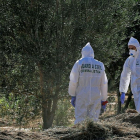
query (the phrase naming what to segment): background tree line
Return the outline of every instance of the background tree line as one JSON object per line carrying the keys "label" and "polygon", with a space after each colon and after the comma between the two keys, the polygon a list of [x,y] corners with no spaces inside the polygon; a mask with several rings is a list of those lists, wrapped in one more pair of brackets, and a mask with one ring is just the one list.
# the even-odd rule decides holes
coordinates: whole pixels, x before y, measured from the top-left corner
{"label": "background tree line", "polygon": [[[1,98],[0,102],[1,104],[8,101],[12,110],[8,111],[8,106],[3,108],[3,110],[8,112],[17,117],[19,122],[21,122],[25,119],[30,119],[30,116],[35,116],[42,112],[43,125],[43,129],[51,128],[58,106],[58,102],[64,99],[68,100],[70,99],[67,91],[70,71],[75,61],[81,57],[81,50],[87,42],[90,42],[95,52],[95,58],[101,61],[105,64],[107,76],[109,81],[109,92],[114,91],[118,91],[120,74],[122,70],[123,63],[128,56],[127,43],[130,37],[133,36],[139,40],[139,17],[140,11],[139,2],[131,0],[127,1],[123,0],[118,0],[114,1],[108,0],[61,0],[8,0],[4,1],[0,0],[0,12],[1,16],[0,21],[0,68],[0,85],[1,89],[0,94]],[[118,107],[118,112],[120,112],[120,103]],[[118,99],[119,97],[119,91],[118,93]]]}

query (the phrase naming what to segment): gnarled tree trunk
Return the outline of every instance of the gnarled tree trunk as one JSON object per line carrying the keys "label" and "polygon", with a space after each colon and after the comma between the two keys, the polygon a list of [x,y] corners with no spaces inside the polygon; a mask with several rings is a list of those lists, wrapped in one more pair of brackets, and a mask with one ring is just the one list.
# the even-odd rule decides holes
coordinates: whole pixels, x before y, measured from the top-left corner
{"label": "gnarled tree trunk", "polygon": [[52,97],[51,95],[50,97],[51,91],[51,89],[47,89],[47,92],[45,89],[46,85],[44,84],[46,84],[44,80],[45,74],[43,73],[42,66],[39,64],[38,64],[40,76],[40,88],[42,100],[42,112],[43,126],[43,130],[46,129],[47,129],[52,126],[53,121],[54,119],[55,113],[56,107],[57,109],[57,104],[58,100],[57,96]]}
{"label": "gnarled tree trunk", "polygon": [[56,98],[52,98],[54,99],[49,99],[48,101],[44,99],[42,99],[42,111],[43,125],[43,130],[46,129],[47,129],[52,126],[52,124],[54,119],[55,113],[55,109],[56,111],[58,99]]}
{"label": "gnarled tree trunk", "polygon": [[132,98],[132,92],[130,92],[127,99],[126,103],[122,111],[123,112],[125,112],[126,108],[127,109],[130,102]]}

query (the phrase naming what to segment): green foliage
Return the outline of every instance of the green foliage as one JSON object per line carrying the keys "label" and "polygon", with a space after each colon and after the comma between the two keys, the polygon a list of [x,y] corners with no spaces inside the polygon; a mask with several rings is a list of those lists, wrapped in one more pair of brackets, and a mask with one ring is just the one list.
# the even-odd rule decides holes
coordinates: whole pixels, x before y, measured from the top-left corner
{"label": "green foliage", "polygon": [[9,106],[6,102],[6,101],[5,97],[4,97],[0,99],[0,112],[2,118],[3,116],[4,118],[5,114],[6,116],[9,108]]}
{"label": "green foliage", "polygon": [[15,123],[19,125],[24,125],[28,123],[29,123],[30,120],[35,118],[36,116],[40,115],[41,110],[40,109],[40,105],[39,100],[34,97],[35,96],[30,95],[26,96],[28,95],[15,95],[12,93],[10,93],[8,99],[7,99],[4,97],[0,99],[0,107],[1,105],[0,112],[0,117],[9,117],[7,118],[13,122],[13,121],[17,122]]}
{"label": "green foliage", "polygon": [[[110,91],[118,89],[119,79],[124,61],[127,57],[122,55],[128,52],[127,47],[128,38],[132,35],[139,36],[135,34],[136,29],[139,29],[138,26],[133,27],[135,25],[139,25],[139,10],[138,3],[132,0],[127,1],[121,0],[111,1],[101,0],[95,1],[91,0],[69,1],[59,0],[55,1],[19,0],[7,0],[0,2],[0,12],[1,16],[0,25],[0,32],[1,36],[0,41],[0,65],[0,83],[1,93],[6,96],[5,100],[9,100],[11,99],[9,107],[13,106],[12,103],[21,108],[21,104],[25,99],[25,95],[32,94],[28,98],[30,99],[27,108],[22,107],[24,111],[18,110],[18,115],[23,117],[18,120],[22,120],[26,116],[28,119],[28,115],[23,112],[28,111],[35,105],[31,102],[37,99],[40,101],[37,105],[45,107],[48,112],[54,114],[53,102],[57,99],[62,99],[68,95],[67,90],[69,78],[68,80],[70,71],[75,61],[81,57],[81,48],[89,41],[95,52],[95,58],[101,61],[105,64],[107,75],[109,82],[109,89]],[[58,111],[56,114],[59,116],[65,116],[63,112]],[[62,110],[68,108],[65,101],[65,107],[58,105]],[[18,94],[18,102],[13,99],[17,97]],[[10,93],[14,93],[12,99]],[[48,106],[43,104],[47,101]],[[62,124],[57,121],[58,125]],[[53,108],[53,111],[49,111]],[[66,121],[62,123],[66,124]],[[134,30],[131,31],[132,27]]]}
{"label": "green foliage", "polygon": [[71,104],[70,102],[71,101],[67,99],[63,99],[58,102],[58,107],[57,105],[58,109],[57,108],[55,116],[54,120],[53,125],[60,126],[67,126],[71,124],[74,124],[74,109]]}

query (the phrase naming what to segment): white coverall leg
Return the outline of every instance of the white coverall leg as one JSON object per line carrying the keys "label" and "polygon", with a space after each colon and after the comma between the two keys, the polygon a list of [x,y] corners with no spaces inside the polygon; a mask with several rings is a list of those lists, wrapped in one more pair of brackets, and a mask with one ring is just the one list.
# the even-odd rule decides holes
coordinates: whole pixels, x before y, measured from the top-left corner
{"label": "white coverall leg", "polygon": [[96,122],[98,120],[101,108],[101,99],[100,97],[97,101],[96,99],[96,102],[88,107],[88,116],[89,118],[93,118],[94,122]]}
{"label": "white coverall leg", "polygon": [[77,107],[75,109],[75,117],[76,119],[74,124],[76,124],[83,121],[87,118],[89,118],[93,120],[94,122],[98,122],[97,121],[99,117],[101,106],[101,100],[99,97],[98,101],[97,99],[95,103],[94,101],[94,104],[89,105],[82,103],[84,104],[80,103],[80,104],[77,102],[81,100],[77,100],[76,105],[77,103]]}

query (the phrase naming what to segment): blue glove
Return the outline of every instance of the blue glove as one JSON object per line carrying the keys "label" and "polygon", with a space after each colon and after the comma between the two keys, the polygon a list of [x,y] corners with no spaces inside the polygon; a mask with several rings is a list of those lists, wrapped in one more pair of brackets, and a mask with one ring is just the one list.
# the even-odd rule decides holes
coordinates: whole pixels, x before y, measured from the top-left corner
{"label": "blue glove", "polygon": [[74,108],[75,106],[76,96],[71,96],[71,103],[73,106]]}
{"label": "blue glove", "polygon": [[123,92],[122,91],[120,99],[122,104],[124,104],[125,97],[125,93]]}
{"label": "blue glove", "polygon": [[104,109],[106,109],[106,104],[107,106],[108,101],[101,101],[101,105],[102,109],[106,110]]}

